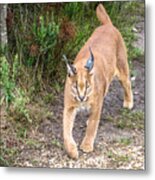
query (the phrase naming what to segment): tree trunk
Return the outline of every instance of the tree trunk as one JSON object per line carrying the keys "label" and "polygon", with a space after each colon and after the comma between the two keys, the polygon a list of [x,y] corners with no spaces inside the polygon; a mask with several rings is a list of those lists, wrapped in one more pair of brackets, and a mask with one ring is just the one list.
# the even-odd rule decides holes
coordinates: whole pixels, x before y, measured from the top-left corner
{"label": "tree trunk", "polygon": [[6,23],[7,11],[7,4],[0,4],[0,43],[2,48],[4,48],[7,44],[8,41],[7,36],[7,27]]}

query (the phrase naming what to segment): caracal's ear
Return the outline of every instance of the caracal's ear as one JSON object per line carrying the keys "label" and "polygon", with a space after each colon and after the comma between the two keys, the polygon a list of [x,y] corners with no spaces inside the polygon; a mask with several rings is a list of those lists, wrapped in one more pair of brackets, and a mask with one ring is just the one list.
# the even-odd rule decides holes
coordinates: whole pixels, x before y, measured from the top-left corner
{"label": "caracal's ear", "polygon": [[76,68],[73,66],[75,65],[67,64],[67,72],[69,77],[76,75]]}
{"label": "caracal's ear", "polygon": [[94,66],[94,56],[90,47],[89,46],[90,56],[87,61],[85,67],[88,71],[90,74]]}
{"label": "caracal's ear", "polygon": [[68,76],[70,77],[75,75],[76,73],[76,67],[75,69],[74,65],[69,64],[68,61],[68,60],[64,54],[63,57],[63,58],[66,63]]}

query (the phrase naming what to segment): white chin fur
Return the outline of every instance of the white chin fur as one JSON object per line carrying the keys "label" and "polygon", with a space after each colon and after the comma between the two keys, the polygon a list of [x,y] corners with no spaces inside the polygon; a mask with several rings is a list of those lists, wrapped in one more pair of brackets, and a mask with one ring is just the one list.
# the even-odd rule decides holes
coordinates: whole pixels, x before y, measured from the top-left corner
{"label": "white chin fur", "polygon": [[86,104],[88,103],[81,102],[76,110],[78,111],[76,112],[82,112],[80,111],[85,112],[89,112],[90,110],[90,105]]}

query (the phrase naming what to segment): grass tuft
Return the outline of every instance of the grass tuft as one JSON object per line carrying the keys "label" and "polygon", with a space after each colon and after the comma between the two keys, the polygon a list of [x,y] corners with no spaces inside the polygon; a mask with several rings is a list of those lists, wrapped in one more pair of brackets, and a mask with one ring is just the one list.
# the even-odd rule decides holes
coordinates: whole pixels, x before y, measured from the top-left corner
{"label": "grass tuft", "polygon": [[118,115],[114,117],[110,117],[112,116],[107,117],[107,120],[113,122],[116,127],[122,129],[126,128],[133,129],[144,129],[144,112],[140,111],[131,111],[126,109],[122,109],[122,111],[121,109],[119,115]]}

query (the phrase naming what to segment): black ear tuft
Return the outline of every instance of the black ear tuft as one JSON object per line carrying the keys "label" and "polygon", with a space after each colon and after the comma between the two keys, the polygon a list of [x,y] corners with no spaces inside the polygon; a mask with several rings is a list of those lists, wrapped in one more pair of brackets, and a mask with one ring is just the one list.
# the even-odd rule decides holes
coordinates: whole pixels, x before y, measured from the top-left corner
{"label": "black ear tuft", "polygon": [[89,59],[88,59],[86,64],[85,67],[89,72],[91,71],[94,65],[94,56],[90,47],[89,46],[90,55]]}
{"label": "black ear tuft", "polygon": [[67,64],[67,68],[68,76],[70,77],[75,75],[76,73],[76,69],[73,65]]}
{"label": "black ear tuft", "polygon": [[75,75],[76,73],[76,68],[72,65],[69,64],[68,61],[67,57],[64,55],[63,56],[63,61],[65,61],[67,68],[68,75],[69,77]]}

